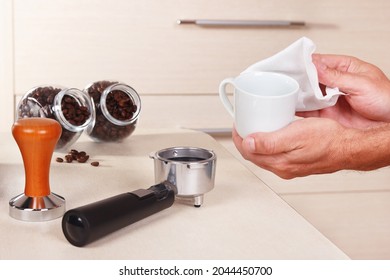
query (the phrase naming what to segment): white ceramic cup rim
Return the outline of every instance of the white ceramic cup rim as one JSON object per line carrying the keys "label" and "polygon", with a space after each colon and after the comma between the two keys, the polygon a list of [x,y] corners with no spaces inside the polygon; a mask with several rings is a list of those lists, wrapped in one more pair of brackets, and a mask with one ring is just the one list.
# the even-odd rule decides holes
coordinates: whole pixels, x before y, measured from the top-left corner
{"label": "white ceramic cup rim", "polygon": [[[285,74],[280,73],[276,72],[258,71],[254,71],[252,72],[246,72],[242,73],[233,80],[232,83],[235,89],[241,92],[252,96],[258,98],[284,98],[290,95],[296,94],[297,90],[299,89],[299,85],[297,81],[293,78]],[[268,76],[268,77],[272,76],[284,81],[290,86],[290,90],[276,95],[264,95],[263,92],[259,93],[254,93],[248,90],[243,88],[244,87],[240,85],[240,80],[241,80],[248,76]],[[267,79],[267,77],[263,78]]]}

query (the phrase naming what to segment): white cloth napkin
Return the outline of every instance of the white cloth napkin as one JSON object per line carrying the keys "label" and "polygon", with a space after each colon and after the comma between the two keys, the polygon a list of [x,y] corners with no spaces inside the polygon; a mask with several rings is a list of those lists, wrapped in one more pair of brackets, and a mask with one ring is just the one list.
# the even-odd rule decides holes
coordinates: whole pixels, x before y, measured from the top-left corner
{"label": "white cloth napkin", "polygon": [[268,58],[258,62],[250,66],[243,72],[254,71],[261,71],[276,72],[288,75],[293,78],[296,79],[300,86],[300,91],[299,89],[296,111],[309,111],[321,109],[332,106],[337,102],[339,96],[344,94],[336,88],[326,88],[326,96],[323,95],[319,86],[317,72],[311,57],[315,50],[315,44],[309,39],[304,36],[286,48],[278,53]]}

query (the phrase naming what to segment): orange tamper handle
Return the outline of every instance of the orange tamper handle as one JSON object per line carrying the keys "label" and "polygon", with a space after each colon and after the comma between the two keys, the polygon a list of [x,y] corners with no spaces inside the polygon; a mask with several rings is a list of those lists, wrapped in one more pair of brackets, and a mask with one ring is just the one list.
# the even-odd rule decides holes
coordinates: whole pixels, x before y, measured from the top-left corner
{"label": "orange tamper handle", "polygon": [[17,120],[12,127],[12,133],[18,145],[22,155],[25,171],[25,188],[24,193],[26,196],[33,197],[46,196],[50,194],[49,175],[50,165],[53,152],[61,134],[62,130],[61,126],[56,120],[45,118],[27,118]]}

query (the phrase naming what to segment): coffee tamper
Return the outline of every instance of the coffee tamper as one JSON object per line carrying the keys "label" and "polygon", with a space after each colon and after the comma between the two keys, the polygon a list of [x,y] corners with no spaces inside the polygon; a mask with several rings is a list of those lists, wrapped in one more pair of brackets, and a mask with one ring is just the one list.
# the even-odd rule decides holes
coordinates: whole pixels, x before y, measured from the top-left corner
{"label": "coffee tamper", "polygon": [[45,221],[54,219],[63,215],[65,211],[65,199],[58,195],[51,193],[49,183],[49,174],[52,155],[57,142],[59,140],[62,130],[61,126],[56,120],[45,118],[24,118],[16,121],[12,128],[12,133],[19,147],[23,160],[25,172],[25,188],[23,193],[13,198],[9,202],[9,212],[10,216],[16,219],[26,221]]}

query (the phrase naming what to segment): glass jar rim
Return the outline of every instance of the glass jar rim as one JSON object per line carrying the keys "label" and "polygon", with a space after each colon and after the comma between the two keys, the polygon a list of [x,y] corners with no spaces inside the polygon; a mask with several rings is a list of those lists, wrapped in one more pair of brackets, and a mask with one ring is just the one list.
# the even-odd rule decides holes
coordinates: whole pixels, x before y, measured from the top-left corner
{"label": "glass jar rim", "polygon": [[[118,82],[111,85],[106,88],[103,92],[100,99],[100,108],[104,116],[112,123],[119,126],[123,126],[131,124],[135,122],[138,118],[141,108],[141,100],[139,95],[134,88],[126,84]],[[133,114],[132,118],[125,120],[121,120],[117,119],[111,115],[107,107],[107,103],[106,103],[108,95],[115,90],[121,91],[126,94],[131,99],[133,104],[136,106],[136,110]]]}
{"label": "glass jar rim", "polygon": [[[93,118],[93,103],[89,95],[82,91],[76,88],[64,88],[55,96],[53,109],[54,113],[57,118],[67,130],[74,132],[79,132],[84,130],[88,127],[91,122]],[[88,107],[90,114],[87,120],[83,124],[79,125],[75,125],[70,123],[66,118],[63,113],[61,106],[62,101],[65,96],[69,96],[73,98],[81,105]]]}

